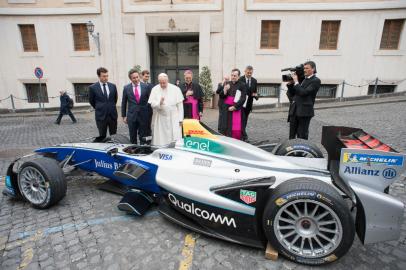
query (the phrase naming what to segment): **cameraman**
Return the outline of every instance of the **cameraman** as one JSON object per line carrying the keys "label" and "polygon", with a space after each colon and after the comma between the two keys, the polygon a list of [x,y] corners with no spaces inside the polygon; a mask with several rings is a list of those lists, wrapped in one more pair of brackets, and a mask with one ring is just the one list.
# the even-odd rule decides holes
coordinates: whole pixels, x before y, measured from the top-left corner
{"label": "cameraman", "polygon": [[290,103],[288,119],[288,122],[290,122],[289,139],[300,138],[308,140],[308,131],[311,118],[314,116],[314,108],[315,98],[321,83],[320,79],[315,76],[316,72],[316,64],[312,61],[307,61],[304,65],[304,73],[305,77],[303,81],[300,82],[296,73],[292,73],[292,80],[287,85],[288,89],[287,93]]}

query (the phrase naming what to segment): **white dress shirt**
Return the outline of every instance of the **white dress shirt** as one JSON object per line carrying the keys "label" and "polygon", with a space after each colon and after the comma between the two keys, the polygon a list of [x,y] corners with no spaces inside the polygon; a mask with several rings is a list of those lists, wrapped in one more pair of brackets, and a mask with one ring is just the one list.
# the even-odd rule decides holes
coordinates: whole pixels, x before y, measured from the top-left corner
{"label": "white dress shirt", "polygon": [[[107,94],[107,98],[108,98],[110,93],[107,81],[105,84],[105,86]],[[104,96],[103,88],[103,84],[105,83],[99,82],[100,84],[101,89]]]}

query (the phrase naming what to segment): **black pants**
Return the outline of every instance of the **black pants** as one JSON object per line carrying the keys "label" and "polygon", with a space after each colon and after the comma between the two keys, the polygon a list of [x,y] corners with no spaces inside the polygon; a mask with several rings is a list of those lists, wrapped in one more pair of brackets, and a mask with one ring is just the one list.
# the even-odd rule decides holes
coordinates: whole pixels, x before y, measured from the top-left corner
{"label": "black pants", "polygon": [[250,108],[244,108],[243,111],[242,125],[243,123],[242,139],[243,141],[247,141],[248,140],[248,136],[246,130],[247,123],[248,121],[248,117],[251,112],[252,109]]}
{"label": "black pants", "polygon": [[140,144],[148,144],[148,142],[146,139],[146,137],[151,135],[150,128],[148,125],[149,123],[149,118],[144,121],[140,121],[138,120],[132,121],[128,119],[128,123],[130,138],[130,140],[132,144],[137,144],[137,134],[140,141]]}
{"label": "black pants", "polygon": [[289,139],[295,139],[296,137],[299,138],[308,140],[309,128],[311,117],[304,117],[290,116],[289,118],[290,126],[289,135]]}
{"label": "black pants", "polygon": [[[61,120],[64,115],[62,112],[60,112],[55,123],[60,124]],[[68,114],[69,116],[74,123],[76,122],[76,120],[72,112],[69,109]]]}
{"label": "black pants", "polygon": [[104,120],[102,121],[96,121],[96,124],[99,131],[99,136],[97,139],[101,141],[102,140],[105,138],[106,138],[107,133],[107,129],[108,127],[110,136],[116,134],[117,130],[117,119],[114,119],[110,117],[112,116],[107,116],[108,117]]}

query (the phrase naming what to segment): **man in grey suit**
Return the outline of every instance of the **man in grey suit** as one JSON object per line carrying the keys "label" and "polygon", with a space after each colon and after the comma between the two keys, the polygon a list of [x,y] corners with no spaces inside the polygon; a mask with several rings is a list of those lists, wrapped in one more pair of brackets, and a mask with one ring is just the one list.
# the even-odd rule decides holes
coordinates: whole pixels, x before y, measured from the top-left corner
{"label": "man in grey suit", "polygon": [[148,144],[149,140],[148,139],[151,135],[150,119],[151,119],[152,110],[148,102],[151,90],[148,86],[140,81],[140,77],[139,73],[135,69],[131,69],[128,74],[131,83],[125,86],[123,90],[122,103],[122,115],[124,123],[128,124],[130,136],[130,140],[132,144],[137,144],[137,134],[141,144]]}

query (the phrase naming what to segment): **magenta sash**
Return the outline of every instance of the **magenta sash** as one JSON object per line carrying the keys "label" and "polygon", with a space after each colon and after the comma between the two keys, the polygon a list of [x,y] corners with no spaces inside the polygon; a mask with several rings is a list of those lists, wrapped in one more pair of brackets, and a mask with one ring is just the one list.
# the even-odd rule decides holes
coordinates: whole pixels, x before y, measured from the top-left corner
{"label": "magenta sash", "polygon": [[198,100],[196,99],[192,96],[188,96],[185,102],[186,103],[191,104],[192,110],[192,118],[195,119],[200,120],[200,117],[198,111]]}
{"label": "magenta sash", "polygon": [[[232,133],[231,131],[232,138],[234,138],[240,140],[241,140],[242,132],[241,114],[241,110],[236,110],[232,112]],[[230,96],[227,96],[227,97],[224,102],[224,103],[228,105],[235,106],[234,97]]]}

